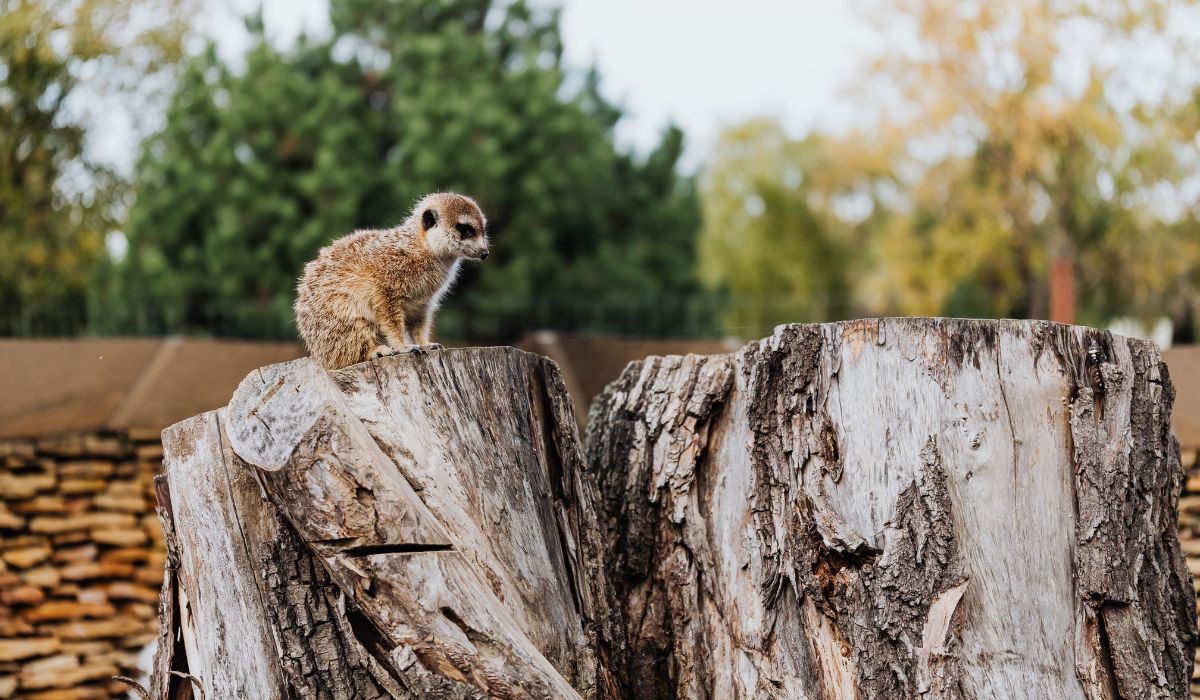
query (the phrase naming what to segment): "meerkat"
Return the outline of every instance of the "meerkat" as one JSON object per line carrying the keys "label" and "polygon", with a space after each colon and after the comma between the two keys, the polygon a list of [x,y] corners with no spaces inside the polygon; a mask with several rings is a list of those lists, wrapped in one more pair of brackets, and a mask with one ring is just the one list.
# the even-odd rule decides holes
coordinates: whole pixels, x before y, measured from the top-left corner
{"label": "meerkat", "polygon": [[463,259],[485,260],[489,254],[486,219],[475,200],[455,193],[437,193],[424,196],[400,226],[384,230],[360,230],[340,238],[321,250],[317,258],[306,265],[299,285],[295,309],[298,328],[312,357],[326,369],[332,370],[432,343],[434,316],[440,302],[451,286]]}

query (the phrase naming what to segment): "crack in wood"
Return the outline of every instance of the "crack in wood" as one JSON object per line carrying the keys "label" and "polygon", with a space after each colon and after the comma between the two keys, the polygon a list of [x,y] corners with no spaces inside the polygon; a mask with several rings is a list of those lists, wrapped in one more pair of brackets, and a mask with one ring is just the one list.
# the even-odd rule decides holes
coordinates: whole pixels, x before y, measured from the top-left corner
{"label": "crack in wood", "polygon": [[377,555],[398,554],[415,554],[435,552],[445,552],[454,550],[454,546],[449,544],[399,543],[395,544],[365,545],[353,546],[342,550],[341,554],[352,557],[364,557]]}

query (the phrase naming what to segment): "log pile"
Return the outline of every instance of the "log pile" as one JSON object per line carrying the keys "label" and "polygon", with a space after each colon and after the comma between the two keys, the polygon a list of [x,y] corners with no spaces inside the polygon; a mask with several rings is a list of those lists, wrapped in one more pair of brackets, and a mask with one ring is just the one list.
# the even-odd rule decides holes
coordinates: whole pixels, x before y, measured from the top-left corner
{"label": "log pile", "polygon": [[138,675],[138,653],[157,636],[157,605],[165,560],[162,529],[154,509],[153,477],[161,471],[162,446],[157,432],[94,433],[0,442],[0,629],[0,698],[18,697],[33,700],[83,700],[124,697],[129,688],[111,678],[115,675]]}
{"label": "log pile", "polygon": [[[1182,450],[1181,461],[1187,475],[1183,494],[1180,499],[1180,537],[1181,547],[1186,557],[1187,565],[1197,589],[1197,604],[1200,611],[1200,446],[1185,446]],[[1200,700],[1200,655],[1198,655],[1193,671],[1191,686],[1191,694],[1193,698]]]}

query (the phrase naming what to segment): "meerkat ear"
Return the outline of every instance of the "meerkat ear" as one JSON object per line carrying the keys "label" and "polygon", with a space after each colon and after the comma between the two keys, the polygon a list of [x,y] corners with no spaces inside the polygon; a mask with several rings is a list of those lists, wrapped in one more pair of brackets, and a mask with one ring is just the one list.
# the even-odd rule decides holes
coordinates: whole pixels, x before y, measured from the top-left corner
{"label": "meerkat ear", "polygon": [[433,209],[427,209],[422,216],[422,223],[423,229],[428,230],[434,227],[437,223],[437,215]]}

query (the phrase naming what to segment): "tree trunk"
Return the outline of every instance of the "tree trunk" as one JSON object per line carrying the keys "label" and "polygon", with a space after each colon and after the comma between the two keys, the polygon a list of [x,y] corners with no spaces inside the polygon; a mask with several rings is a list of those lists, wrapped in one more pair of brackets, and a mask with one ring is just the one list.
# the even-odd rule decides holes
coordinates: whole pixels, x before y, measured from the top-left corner
{"label": "tree trunk", "polygon": [[729,356],[649,358],[633,365],[591,406],[587,463],[601,485],[607,528],[610,576],[626,622],[627,647],[615,671],[647,698],[1186,698],[1196,636],[1195,601],[1176,535],[1177,501],[1183,474],[1168,422],[1174,392],[1154,344],[1086,329],[1041,322],[883,319],[820,325],[781,326],[773,336]]}
{"label": "tree trunk", "polygon": [[170,554],[154,698],[188,697],[187,673],[209,698],[1042,698],[1186,698],[1196,631],[1191,584],[1175,535],[1181,469],[1168,424],[1173,392],[1152,344],[1050,323],[924,320],[789,326],[731,356],[651,358],[633,365],[592,405],[587,463],[582,460],[569,398],[552,362],[510,349],[492,348],[391,357],[326,374],[307,359],[268,367],[246,378],[228,406],[165,430],[166,478],[159,491]]}
{"label": "tree trunk", "polygon": [[180,644],[161,643],[154,698],[181,697],[189,683],[162,672],[171,669],[191,674],[209,698],[616,698],[608,650],[619,645],[603,568],[596,495],[585,478],[570,401],[552,362],[510,349],[494,348],[393,357],[328,374],[306,359],[268,367],[246,377],[227,407],[180,423],[164,432],[169,496],[162,490],[174,568],[164,588],[163,622]]}

